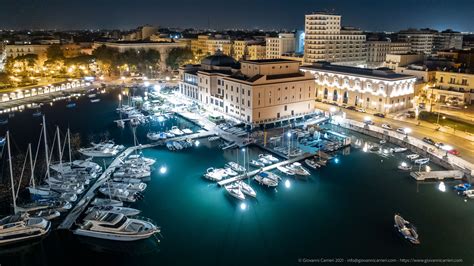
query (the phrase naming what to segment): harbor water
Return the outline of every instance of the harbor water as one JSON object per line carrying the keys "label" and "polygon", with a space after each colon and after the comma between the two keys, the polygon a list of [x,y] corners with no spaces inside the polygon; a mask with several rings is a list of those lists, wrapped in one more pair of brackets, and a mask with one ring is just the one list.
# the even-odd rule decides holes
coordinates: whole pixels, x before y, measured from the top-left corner
{"label": "harbor water", "polygon": [[[211,142],[202,138],[197,146],[182,151],[168,151],[164,146],[143,150],[144,155],[157,160],[143,200],[130,205],[143,211],[140,215],[153,219],[163,229],[160,244],[153,238],[135,243],[119,243],[74,236],[68,231],[53,231],[42,241],[25,245],[0,248],[0,265],[7,265],[207,265],[298,265],[308,259],[336,260],[346,266],[348,259],[454,259],[463,260],[456,265],[473,265],[474,256],[470,249],[474,243],[474,202],[466,201],[451,188],[456,182],[446,182],[446,192],[440,191],[438,182],[417,183],[407,174],[396,169],[406,154],[397,154],[385,157],[353,147],[337,153],[337,159],[331,160],[327,167],[312,171],[309,180],[301,180],[281,175],[283,179],[277,189],[263,188],[253,181],[249,181],[257,193],[257,198],[238,202],[223,189],[201,177],[208,167],[222,167],[228,161],[243,162],[244,152],[235,149],[223,151],[219,146],[219,141]],[[72,132],[80,134],[82,145],[105,138],[112,139],[118,144],[133,145],[133,140],[130,128],[120,129],[112,121],[119,118],[115,110],[118,100],[116,93],[100,95],[102,102],[92,103],[85,97],[77,100],[77,108],[67,109],[64,102],[56,102],[53,106],[45,105],[43,109],[51,134],[56,124],[64,131],[68,125]],[[2,126],[2,135],[8,127],[12,135],[16,150],[25,149],[28,142],[38,140],[41,119],[31,115],[32,111],[27,110],[10,119],[8,125]],[[411,245],[395,231],[392,218],[397,212],[417,226],[421,244],[417,246]],[[145,136],[149,130],[161,130],[176,125],[198,130],[189,122],[177,116],[165,121],[138,127],[137,135],[139,143],[147,143]],[[246,158],[255,159],[263,151],[256,147],[250,147]],[[369,138],[343,130],[365,140]],[[405,264],[393,261],[392,265]]]}

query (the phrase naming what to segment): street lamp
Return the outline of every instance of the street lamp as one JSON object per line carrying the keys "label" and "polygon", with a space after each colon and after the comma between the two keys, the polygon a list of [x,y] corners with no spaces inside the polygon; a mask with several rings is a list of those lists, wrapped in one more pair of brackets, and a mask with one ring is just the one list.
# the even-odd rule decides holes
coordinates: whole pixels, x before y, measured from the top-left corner
{"label": "street lamp", "polygon": [[449,145],[443,145],[442,147],[441,145],[441,150],[442,148],[445,152],[445,156],[447,159],[448,155],[448,152],[454,149],[453,148],[453,147]]}
{"label": "street lamp", "polygon": [[290,147],[291,141],[290,143],[291,139],[291,135],[292,136],[291,132],[287,132],[288,142],[288,158],[290,158],[290,148],[291,146]]}

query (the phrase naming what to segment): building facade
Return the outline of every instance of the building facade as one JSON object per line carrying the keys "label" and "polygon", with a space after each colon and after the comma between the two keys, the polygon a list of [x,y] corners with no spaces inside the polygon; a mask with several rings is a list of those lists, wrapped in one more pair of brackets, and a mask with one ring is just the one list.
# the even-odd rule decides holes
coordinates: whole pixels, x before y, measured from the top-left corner
{"label": "building facade", "polygon": [[201,65],[187,66],[180,67],[180,79],[179,90],[182,95],[213,110],[231,117],[241,122],[255,126],[273,122],[286,120],[313,112],[315,100],[315,85],[313,75],[299,71],[299,62],[278,59],[250,60],[241,61],[240,68],[232,58],[221,55],[215,55],[203,59]]}
{"label": "building facade", "polygon": [[367,51],[367,66],[373,68],[381,67],[385,61],[387,54],[406,54],[410,52],[410,47],[409,43],[397,42],[392,42],[389,40],[382,41],[366,41]]}
{"label": "building facade", "polygon": [[449,49],[462,49],[463,43],[463,35],[459,32],[454,31],[450,30],[446,30],[436,34],[434,37],[434,50],[437,51]]}
{"label": "building facade", "polygon": [[253,44],[248,46],[248,59],[251,60],[258,60],[265,59],[266,57],[266,46],[261,44]]}
{"label": "building facade", "polygon": [[44,44],[14,44],[12,45],[5,45],[5,49],[6,57],[10,57],[15,58],[19,56],[21,56],[29,54],[33,54],[38,56],[38,61],[43,62],[47,59],[47,50],[50,45]]}
{"label": "building facade", "polygon": [[278,59],[280,58],[282,54],[289,53],[294,53],[295,51],[296,44],[295,39],[295,35],[292,33],[280,33],[278,37],[270,37],[266,38],[266,58],[269,59]]}
{"label": "building facade", "polygon": [[412,53],[432,54],[434,46],[434,39],[437,31],[429,29],[423,29],[419,30],[415,29],[407,29],[409,30],[400,31],[397,35],[399,40],[405,42],[410,43],[410,48]]}
{"label": "building facade", "polygon": [[383,113],[388,113],[406,109],[412,107],[412,103],[414,95],[414,86],[416,78],[412,76],[400,74],[385,70],[377,70],[335,65],[324,63],[318,63],[310,66],[303,66],[301,69],[314,75],[316,86],[316,98],[321,101],[343,105],[354,106]]}
{"label": "building facade", "polygon": [[305,63],[314,63],[320,61],[333,62],[331,63],[350,65],[365,65],[367,58],[365,43],[366,37],[361,31],[354,28],[341,28],[341,16],[323,12],[319,12],[305,16],[305,44],[304,51]]}
{"label": "building facade", "polygon": [[428,90],[428,94],[432,93],[435,101],[442,103],[448,103],[454,105],[469,105],[474,103],[474,75],[466,73],[452,72],[436,71],[434,80],[435,82],[433,87]]}

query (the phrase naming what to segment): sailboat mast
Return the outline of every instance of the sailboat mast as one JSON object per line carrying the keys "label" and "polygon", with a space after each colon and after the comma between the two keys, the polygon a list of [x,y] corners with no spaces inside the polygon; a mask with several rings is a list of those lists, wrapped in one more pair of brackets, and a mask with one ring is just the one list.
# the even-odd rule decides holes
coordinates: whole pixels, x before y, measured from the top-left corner
{"label": "sailboat mast", "polygon": [[43,134],[45,146],[45,156],[47,167],[46,171],[48,180],[50,179],[49,161],[48,149],[47,138],[47,133],[45,120],[45,116],[43,114],[43,130],[44,134]]}
{"label": "sailboat mast", "polygon": [[68,143],[69,157],[69,162],[70,166],[72,163],[71,161],[72,159],[71,153],[72,155],[71,147],[71,143],[70,130],[68,127],[67,132]]}
{"label": "sailboat mast", "polygon": [[56,132],[57,136],[58,146],[58,151],[59,157],[60,169],[62,169],[62,156],[61,145],[60,136],[59,127],[57,126]]}
{"label": "sailboat mast", "polygon": [[28,146],[29,157],[30,161],[31,175],[30,181],[33,187],[34,188],[35,188],[34,171],[33,161],[32,156],[31,143],[29,143]]}
{"label": "sailboat mast", "polygon": [[8,159],[9,163],[9,167],[11,183],[12,198],[13,202],[14,214],[18,213],[17,212],[16,198],[14,186],[13,171],[12,167],[11,154],[10,144],[9,131],[6,132],[7,143]]}

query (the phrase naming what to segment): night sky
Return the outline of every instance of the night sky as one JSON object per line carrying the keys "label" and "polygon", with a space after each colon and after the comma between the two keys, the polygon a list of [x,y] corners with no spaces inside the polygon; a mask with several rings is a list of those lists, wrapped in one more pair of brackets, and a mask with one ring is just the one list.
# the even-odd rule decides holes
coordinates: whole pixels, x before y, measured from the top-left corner
{"label": "night sky", "polygon": [[167,27],[184,27],[207,28],[208,22],[211,28],[220,29],[235,28],[290,29],[303,28],[305,14],[321,10],[329,10],[343,15],[342,24],[359,27],[364,30],[375,31],[395,31],[409,27],[429,27],[441,30],[448,28],[460,31],[474,31],[474,0],[332,0],[165,0],[0,0],[0,28],[9,29],[96,29],[100,28],[117,29],[128,29],[144,24],[149,24]]}

